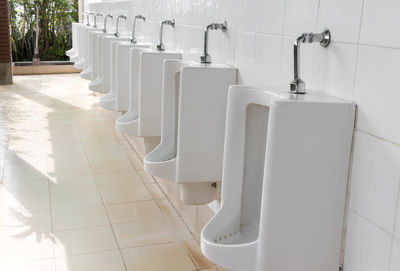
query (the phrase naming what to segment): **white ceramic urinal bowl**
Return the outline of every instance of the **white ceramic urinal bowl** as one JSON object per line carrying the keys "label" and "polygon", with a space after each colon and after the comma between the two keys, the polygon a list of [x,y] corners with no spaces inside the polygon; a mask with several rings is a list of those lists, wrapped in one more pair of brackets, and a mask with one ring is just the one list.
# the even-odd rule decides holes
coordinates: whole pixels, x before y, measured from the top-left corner
{"label": "white ceramic urinal bowl", "polygon": [[82,71],[85,67],[85,40],[86,42],[85,35],[85,30],[90,28],[89,26],[83,25],[76,30],[78,30],[77,35],[79,50],[79,59],[75,62],[74,67],[77,69],[81,69]]}
{"label": "white ceramic urinal bowl", "polygon": [[76,39],[77,31],[77,27],[82,23],[74,22],[71,24],[72,28],[72,48],[70,50],[66,51],[66,55],[70,57],[70,58],[76,55],[77,55],[77,37]]}
{"label": "white ceramic urinal bowl", "polygon": [[88,80],[93,80],[93,72],[92,68],[93,64],[93,33],[100,33],[102,32],[101,28],[91,28],[86,30],[85,43],[85,62],[84,69],[80,74],[81,78]]}
{"label": "white ceramic urinal bowl", "polygon": [[164,60],[171,59],[181,59],[181,53],[167,50],[163,51],[158,51],[154,48],[146,49],[131,48],[130,80],[129,83],[129,111],[116,120],[116,127],[120,132],[135,136],[144,137],[144,141],[145,153],[147,153],[159,144],[161,133],[161,118],[162,96],[162,89],[163,67]]}
{"label": "white ceramic urinal bowl", "polygon": [[165,179],[175,181],[181,184],[181,200],[189,204],[204,204],[216,199],[215,183],[222,180],[222,168],[226,115],[226,109],[229,86],[236,83],[237,69],[231,66],[220,64],[202,64],[194,62],[166,60],[164,66],[163,103],[162,108],[162,129],[161,144],[144,158],[144,167],[146,171],[155,176]]}
{"label": "white ceramic urinal bowl", "polygon": [[103,57],[102,42],[102,37],[106,36],[111,37],[115,35],[111,32],[106,33],[102,32],[93,32],[92,35],[93,39],[92,44],[93,48],[92,55],[92,75],[93,81],[89,83],[88,88],[93,91],[102,93],[102,61]]}
{"label": "white ceramic urinal bowl", "polygon": [[116,111],[123,112],[127,112],[129,109],[129,93],[130,69],[130,53],[132,48],[148,48],[151,46],[150,44],[125,42],[120,43],[116,44],[116,48],[115,73],[115,80],[112,80],[112,86],[116,96]]}
{"label": "white ceramic urinal bowl", "polygon": [[[111,75],[110,79],[111,83],[111,88],[107,95],[103,97],[100,101],[100,105],[104,108],[112,111],[116,111],[120,112],[129,110],[129,70],[130,48],[148,48],[151,46],[148,44],[139,44],[141,43],[134,44],[130,42],[130,38],[124,38],[124,41],[111,41]],[[126,101],[118,101],[118,97],[123,97]],[[126,94],[123,95],[124,90]]]}
{"label": "white ceramic urinal bowl", "polygon": [[101,46],[99,42],[100,49],[102,53],[101,58],[101,64],[99,67],[99,80],[96,79],[97,83],[101,84],[101,93],[107,93],[99,102],[101,106],[109,110],[114,110],[106,103],[109,98],[108,94],[110,93],[111,87],[111,74],[113,70],[113,61],[114,57],[112,49],[112,42],[117,41],[121,42],[125,42],[130,40],[130,38],[126,36],[122,37],[115,37],[113,34],[108,36],[103,36],[99,37],[101,44]]}
{"label": "white ceramic urinal bowl", "polygon": [[244,86],[232,86],[229,91],[222,189],[222,207],[204,228],[201,234],[201,247],[203,254],[216,263],[232,270],[249,271],[339,271],[346,190],[355,114],[355,104],[322,93],[294,94]]}

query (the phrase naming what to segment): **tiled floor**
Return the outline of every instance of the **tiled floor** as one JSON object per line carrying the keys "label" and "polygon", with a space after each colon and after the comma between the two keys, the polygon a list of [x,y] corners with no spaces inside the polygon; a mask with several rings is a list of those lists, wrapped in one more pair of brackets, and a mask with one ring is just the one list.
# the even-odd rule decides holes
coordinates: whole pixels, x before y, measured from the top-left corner
{"label": "tiled floor", "polygon": [[98,107],[99,96],[87,91],[87,81],[80,79],[78,74],[67,75],[15,76],[15,85],[0,86],[0,170],[1,174],[0,195],[0,270],[81,271],[165,271],[218,270],[201,255],[198,244],[178,214],[153,179],[144,172],[134,151],[123,136],[116,131],[109,113]]}

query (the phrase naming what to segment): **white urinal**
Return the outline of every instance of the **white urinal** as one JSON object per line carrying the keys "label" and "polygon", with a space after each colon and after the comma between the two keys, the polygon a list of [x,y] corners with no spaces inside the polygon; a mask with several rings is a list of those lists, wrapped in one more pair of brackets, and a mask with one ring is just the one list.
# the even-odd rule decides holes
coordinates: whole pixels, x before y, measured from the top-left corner
{"label": "white urinal", "polygon": [[202,64],[194,62],[166,60],[164,66],[163,102],[162,111],[162,129],[161,144],[144,158],[144,167],[146,171],[155,176],[182,184],[181,189],[181,200],[189,204],[204,204],[216,199],[216,191],[213,184],[222,180],[222,167],[226,110],[228,91],[229,86],[236,83],[237,69],[231,66],[220,64]]}
{"label": "white urinal", "polygon": [[85,62],[84,69],[80,74],[81,78],[92,81],[94,79],[93,76],[93,72],[92,68],[93,64],[93,33],[100,33],[102,32],[101,27],[99,28],[91,28],[86,30],[85,43]]}
{"label": "white urinal", "polygon": [[146,153],[153,149],[159,142],[161,134],[161,117],[162,95],[163,64],[166,59],[181,59],[181,53],[167,50],[159,52],[156,48],[144,49],[131,48],[131,58],[129,92],[130,102],[129,111],[116,120],[116,126],[118,131],[135,136],[144,137],[145,149]]}
{"label": "white urinal", "polygon": [[201,235],[201,249],[206,256],[217,264],[233,270],[248,271],[337,271],[339,266],[347,181],[355,114],[355,104],[322,93],[294,94],[244,86],[232,86],[229,91],[222,189],[222,207],[203,229]]}
{"label": "white urinal", "polygon": [[115,59],[115,53],[113,54],[112,46],[113,42],[125,42],[131,39],[125,35],[117,37],[113,36],[101,36],[102,48],[102,57],[100,69],[101,69],[101,79],[102,93],[107,93],[99,102],[102,107],[109,110],[115,110],[106,102],[109,100],[109,96],[111,89],[111,77],[112,77],[111,73],[115,70],[114,66],[115,64],[113,60]]}
{"label": "white urinal", "polygon": [[126,42],[124,43],[120,43],[116,45],[116,77],[115,83],[116,103],[116,111],[123,112],[127,112],[129,109],[129,92],[130,70],[130,53],[132,48],[148,48],[152,45],[143,43],[138,43],[134,44],[130,42]]}
{"label": "white urinal", "polygon": [[98,35],[94,37],[94,42],[96,43],[97,49],[94,54],[94,58],[93,67],[94,71],[97,75],[92,82],[90,82],[88,86],[89,90],[90,90],[101,93],[106,93],[103,89],[103,63],[104,59],[103,48],[103,41],[105,37],[111,37],[115,35],[111,33],[108,33],[104,35]]}
{"label": "white urinal", "polygon": [[82,25],[82,26],[78,28],[78,33],[77,33],[79,49],[79,58],[76,63],[75,61],[74,67],[77,69],[81,69],[82,71],[85,67],[85,30],[91,27],[84,25]]}
{"label": "white urinal", "polygon": [[70,50],[66,51],[66,55],[70,57],[70,58],[76,55],[77,55],[78,51],[77,46],[78,48],[77,41],[77,37],[76,39],[77,33],[77,29],[80,24],[82,23],[74,22],[70,25],[72,25],[72,48]]}
{"label": "white urinal", "polygon": [[[130,37],[128,40],[124,39],[124,41],[111,41],[111,75],[110,79],[111,83],[111,88],[107,95],[103,97],[100,101],[100,105],[104,108],[112,111],[116,111],[120,112],[129,110],[129,70],[130,48],[149,48],[151,44],[144,44],[138,43],[134,44],[130,42]],[[118,101],[118,99],[123,97],[126,101]],[[126,95],[122,95],[125,90]]]}
{"label": "white urinal", "polygon": [[89,83],[89,90],[91,90],[97,92],[101,92],[101,84],[99,84],[100,69],[102,56],[102,48],[100,48],[99,37],[104,36],[110,36],[115,35],[111,33],[97,32],[93,32],[92,35],[92,46],[93,50],[91,51],[92,65],[92,75],[93,81]]}

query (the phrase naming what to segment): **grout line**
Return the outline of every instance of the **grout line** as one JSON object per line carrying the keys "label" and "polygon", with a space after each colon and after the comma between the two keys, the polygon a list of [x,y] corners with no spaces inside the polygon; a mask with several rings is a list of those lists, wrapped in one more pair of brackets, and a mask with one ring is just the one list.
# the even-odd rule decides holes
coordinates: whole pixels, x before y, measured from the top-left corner
{"label": "grout line", "polygon": [[366,131],[359,128],[357,128],[356,131],[370,136],[373,137],[378,140],[383,141],[387,143],[389,143],[397,147],[400,147],[400,143],[397,143],[388,139],[378,136]]}
{"label": "grout line", "polygon": [[[93,174],[93,170],[88,157],[87,150],[85,150],[85,156],[92,174],[97,191],[102,201],[103,208],[105,209],[106,214],[109,224],[111,230],[113,235],[121,257],[124,264],[125,269],[128,270],[127,265],[121,252],[121,248],[119,244],[118,240],[110,219],[107,209],[105,205],[105,202],[100,190],[97,181],[96,176],[97,175]],[[79,138],[82,145],[83,145],[83,143],[80,132],[78,130],[79,134]]]}
{"label": "grout line", "polygon": [[[175,211],[179,216],[178,216],[181,220],[187,229],[194,238],[195,240],[196,238],[196,236],[192,231],[186,222],[183,218],[181,214],[176,208],[175,206],[170,199],[167,194],[161,187],[158,181],[153,176],[149,174],[154,181],[154,182],[158,187],[161,191],[165,197],[165,198],[169,203]],[[131,148],[135,153],[138,159],[139,159],[143,162],[139,155],[137,151],[132,144],[126,134],[122,133],[123,136]],[[160,210],[162,211],[156,199],[152,196],[150,192],[149,192],[153,199],[156,203]],[[196,221],[197,219],[197,208],[196,210]],[[110,118],[112,119],[113,118],[109,115]]]}

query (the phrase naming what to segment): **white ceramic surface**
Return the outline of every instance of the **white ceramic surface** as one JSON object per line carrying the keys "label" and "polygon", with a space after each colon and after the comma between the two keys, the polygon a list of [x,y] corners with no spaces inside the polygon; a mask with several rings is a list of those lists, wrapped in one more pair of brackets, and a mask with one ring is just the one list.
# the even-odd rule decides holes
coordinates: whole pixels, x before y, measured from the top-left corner
{"label": "white ceramic surface", "polygon": [[111,88],[107,95],[103,97],[100,101],[100,105],[104,108],[112,111],[116,111],[120,112],[129,110],[129,76],[130,72],[129,70],[130,48],[149,48],[150,45],[146,44],[131,44],[130,39],[126,40],[124,37],[124,41],[119,41],[121,40],[111,42],[111,60],[112,64],[111,69]]}
{"label": "white ceramic surface", "polygon": [[85,35],[85,66],[84,64],[85,69],[80,73],[81,78],[92,81],[94,79],[93,76],[93,69],[92,71],[93,63],[93,57],[94,51],[93,44],[94,46],[93,39],[93,33],[100,33],[102,32],[102,28],[103,27],[99,26],[96,28],[91,28],[86,30]]}
{"label": "white ceramic surface", "polygon": [[163,65],[165,59],[181,59],[181,53],[173,51],[157,51],[154,47],[149,49],[143,49],[131,48],[131,66],[130,70],[131,74],[130,87],[130,104],[129,111],[116,120],[116,126],[119,131],[128,134],[143,137],[161,137],[161,118],[162,96],[162,87]]}
{"label": "white ceramic surface", "polygon": [[[181,200],[189,204],[203,204],[208,203],[215,199],[215,191],[211,184],[222,180],[222,162],[225,131],[226,109],[229,86],[236,84],[236,77],[237,71],[233,66],[218,64],[203,64],[180,60],[166,60],[164,64],[162,111],[162,123],[161,144],[144,157],[144,168],[148,173],[160,178],[174,181],[185,185],[181,187]],[[199,184],[203,184],[203,190]]]}
{"label": "white ceramic surface", "polygon": [[340,264],[342,234],[347,182],[355,114],[355,107],[353,103],[318,92],[313,92],[303,95],[297,95],[272,90],[268,88],[262,89],[246,86],[232,86],[229,91],[222,189],[222,207],[203,229],[201,236],[201,251],[212,261],[229,269],[241,271],[305,271],[314,270],[337,271]]}

